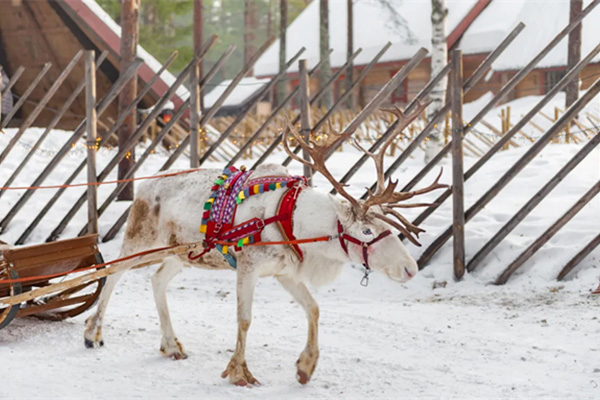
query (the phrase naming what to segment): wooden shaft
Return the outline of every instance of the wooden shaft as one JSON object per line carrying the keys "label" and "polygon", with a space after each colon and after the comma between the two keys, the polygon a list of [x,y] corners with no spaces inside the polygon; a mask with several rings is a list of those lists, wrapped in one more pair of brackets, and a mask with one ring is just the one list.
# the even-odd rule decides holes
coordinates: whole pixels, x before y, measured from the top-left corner
{"label": "wooden shaft", "polygon": [[76,53],[76,54],[71,61],[54,82],[33,110],[29,114],[16,133],[0,155],[0,164],[4,161],[14,146],[43,110],[47,104],[71,72],[83,54],[83,49]]}
{"label": "wooden shaft", "polygon": [[279,72],[276,76],[272,78],[268,84],[264,86],[255,97],[253,101],[246,105],[243,111],[237,115],[234,121],[230,125],[205,152],[200,159],[199,165],[203,165],[213,153],[221,144],[228,137],[235,131],[235,129],[254,108],[267,93],[269,93],[280,79],[284,78],[286,71],[301,55],[306,50],[303,46],[286,64],[283,70]]}
{"label": "wooden shaft", "polygon": [[6,128],[11,121],[14,116],[28,98],[29,96],[38,85],[39,83],[46,74],[53,64],[49,63],[45,63],[43,68],[38,74],[32,83],[28,86],[26,90],[22,95],[2,122],[0,126],[0,130]]}
{"label": "wooden shaft", "polygon": [[536,207],[568,174],[600,144],[600,134],[596,134],[593,138],[570,159],[535,195],[530,198],[528,202],[519,209],[511,218],[475,255],[469,262],[467,268],[469,272],[473,271],[506,236]]}
{"label": "wooden shaft", "polygon": [[[400,155],[399,157],[395,159],[385,172],[385,178],[388,179],[416,149],[433,129],[450,110],[450,102],[448,101],[443,107],[434,114],[426,126]],[[477,68],[474,74],[465,81],[462,91],[466,94],[476,85],[493,63],[504,51],[522,30],[524,26],[521,22],[496,48],[493,52],[489,54],[486,58]],[[433,160],[440,160],[439,152],[430,162],[426,167],[429,171],[438,162]],[[451,146],[447,144],[442,150],[448,152]],[[361,198],[365,199],[369,192],[366,191]],[[371,190],[375,189],[376,183],[372,183]],[[465,129],[469,129],[468,125]],[[465,130],[464,134],[468,133]]]}
{"label": "wooden shaft", "polygon": [[[492,156],[505,147],[508,143],[512,142],[512,138],[528,123],[551,101],[554,96],[562,90],[571,80],[576,78],[581,70],[600,52],[600,43],[594,49],[559,81],[532,109],[507,132],[480,158],[465,172],[465,181],[471,178]],[[407,190],[413,187],[436,165],[447,152],[451,145],[449,142],[438,154],[435,158],[431,160],[407,186]],[[430,207],[423,211],[413,222],[417,226],[433,213],[450,195],[450,190],[448,189],[439,196],[434,202],[436,205]],[[467,126],[465,134],[473,127]],[[481,119],[482,124],[485,121]]]}
{"label": "wooden shaft", "polygon": [[[291,93],[286,96],[277,106],[260,126],[241,147],[235,155],[231,157],[227,165],[228,168],[233,165],[249,149],[252,144],[273,120],[278,114],[289,102],[297,93],[299,89],[298,85],[297,87],[293,89]],[[309,77],[312,77],[313,75],[318,69],[321,64],[320,60],[309,72]],[[353,56],[353,60],[363,50],[359,49]],[[339,68],[341,70],[346,70],[348,63]]]}
{"label": "wooden shaft", "polygon": [[463,124],[463,77],[462,54],[461,50],[453,50],[451,54],[451,60],[452,70],[450,76],[451,113],[452,121],[452,186],[453,208],[453,266],[456,279],[461,279],[465,272],[465,238],[464,227],[465,223],[464,212],[464,192],[463,169],[463,150],[462,143],[464,127]]}
{"label": "wooden shaft", "polygon": [[184,254],[196,248],[202,248],[201,242],[197,242],[184,245],[181,245],[171,249],[163,250],[148,254],[141,255],[128,260],[115,263],[106,268],[71,279],[28,291],[18,295],[8,297],[0,298],[0,304],[13,305],[18,304],[51,294],[61,292],[80,285],[98,280],[102,278],[134,267],[142,264],[149,265],[156,263],[168,257],[175,255]]}
{"label": "wooden shaft", "polygon": [[582,261],[597,247],[600,245],[600,234],[599,234],[594,238],[579,252],[568,262],[558,275],[557,280],[563,280],[566,275],[568,274]]}
{"label": "wooden shaft", "polygon": [[[87,180],[90,184],[96,183],[96,155],[97,145],[96,141],[97,133],[96,94],[95,53],[93,50],[91,51],[86,51],[85,64],[86,90],[86,120],[87,142]],[[93,233],[98,233],[97,195],[97,187],[94,185],[89,185],[87,189],[88,217],[88,232]]]}
{"label": "wooden shaft", "polygon": [[[86,86],[86,79],[84,78],[71,94],[68,99],[64,102],[42,134],[36,141],[34,145],[8,179],[3,186],[8,187],[11,185],[34,155],[44,141],[56,126],[60,120],[68,110],[72,104]],[[96,62],[96,71],[97,71],[108,55],[108,51],[104,51],[98,58]],[[0,197],[7,192],[5,191],[0,191]]]}
{"label": "wooden shaft", "polygon": [[[580,24],[569,34],[568,41],[567,69],[571,69],[579,62],[581,57],[582,33],[582,24]],[[579,92],[579,76],[567,85],[565,92],[566,101],[565,106],[568,107],[578,98]],[[582,12],[583,0],[570,0],[570,20],[572,21]]]}
{"label": "wooden shaft", "polygon": [[516,271],[563,227],[567,223],[587,204],[600,192],[600,181],[599,181],[589,190],[564,214],[554,223],[535,241],[511,263],[495,281],[495,285],[501,285],[507,282],[511,275]]}
{"label": "wooden shaft", "polygon": [[[62,146],[44,169],[33,182],[30,186],[40,186],[62,159],[71,149],[71,144],[76,142],[81,138],[85,131],[85,120],[78,127],[66,143]],[[132,76],[137,72],[142,63],[142,59],[136,59],[125,73],[120,76],[107,93],[100,101],[97,107],[97,113],[98,117],[106,110],[108,106],[117,95],[123,84]],[[19,199],[3,219],[0,223],[0,231],[4,230],[33,194],[36,189],[28,189]]]}
{"label": "wooden shaft", "polygon": [[[391,47],[391,43],[389,41],[375,57],[371,60],[369,64],[362,69],[357,79],[353,83],[349,91],[344,92],[327,112],[324,114],[313,128],[314,131],[318,131],[321,127],[347,99],[351,94],[352,90],[358,86],[363,79],[367,76],[370,71],[377,63],[386,51]],[[289,155],[281,165],[287,166],[293,160]],[[343,72],[341,69],[331,78],[335,81]],[[296,146],[296,147],[293,151],[296,155],[300,150],[300,146]],[[346,65],[348,71],[352,64],[347,62]],[[311,105],[317,102],[317,99],[311,99]]]}
{"label": "wooden shaft", "polygon": [[[299,89],[301,125],[300,134],[304,139],[306,143],[310,143],[311,129],[311,114],[309,104],[309,81],[307,67],[307,62],[306,58],[299,61]],[[309,165],[303,165],[303,175],[307,178],[309,186],[312,186],[312,171]],[[310,162],[310,156],[306,148],[303,151],[303,159]]]}
{"label": "wooden shaft", "polygon": [[[600,78],[591,86],[585,94],[576,101],[542,137],[538,139],[518,161],[474,204],[469,208],[465,214],[465,221],[467,222],[480,211],[521,171],[557,134],[564,129],[568,122],[584,108],[600,91]],[[449,238],[452,233],[451,228],[448,228],[426,249],[419,260],[419,265],[424,266]]]}

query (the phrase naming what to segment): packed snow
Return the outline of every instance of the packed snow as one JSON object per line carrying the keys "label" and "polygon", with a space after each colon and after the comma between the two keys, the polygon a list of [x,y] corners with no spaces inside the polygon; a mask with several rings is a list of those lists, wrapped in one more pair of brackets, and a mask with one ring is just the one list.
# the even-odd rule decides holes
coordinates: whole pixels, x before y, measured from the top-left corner
{"label": "packed snow", "polygon": [[[190,358],[175,362],[159,354],[160,331],[149,280],[156,266],[128,272],[117,286],[106,316],[103,349],[90,350],[83,347],[84,315],[58,323],[20,318],[0,332],[0,399],[33,398],[264,398],[547,398],[594,399],[600,397],[600,366],[597,339],[600,329],[599,298],[590,294],[600,275],[600,249],[596,249],[561,283],[554,279],[566,262],[599,232],[600,197],[591,202],[502,288],[490,284],[500,272],[600,178],[600,149],[595,149],[494,251],[474,273],[457,283],[452,278],[452,244],[448,242],[416,278],[402,285],[373,273],[368,287],[360,287],[361,271],[348,266],[333,285],[311,289],[321,308],[319,363],[310,383],[303,387],[295,381],[295,362],[306,341],[306,319],[301,309],[273,278],[260,280],[256,291],[253,320],[248,339],[247,360],[250,369],[263,385],[249,389],[234,387],[220,377],[234,349],[236,337],[235,273],[186,269],[170,284],[169,299],[174,327]],[[468,260],[583,144],[551,144],[505,190],[465,227]],[[524,142],[521,147],[500,152],[464,186],[467,208],[529,148]],[[39,190],[0,238],[12,244],[55,191]],[[84,189],[69,189],[30,238],[28,244],[43,242]],[[28,185],[69,135],[57,130],[13,185]],[[416,258],[451,221],[451,205],[448,201],[424,223],[423,248],[406,245]],[[0,169],[0,183],[5,181],[40,133],[31,128]],[[85,154],[83,143],[77,144],[45,184],[62,183]],[[340,177],[360,154],[347,145],[342,152],[336,152],[329,163],[334,174]],[[402,186],[422,167],[422,153],[416,153],[394,174]],[[349,190],[359,196],[375,175],[369,163],[353,178]],[[100,219],[100,234],[104,234],[128,204],[115,202]],[[142,167],[139,176],[154,174],[168,155],[161,149]],[[118,257],[122,234],[112,241],[100,245],[106,261]],[[0,201],[0,218],[4,216],[22,193],[9,190]],[[83,208],[62,236],[74,237],[87,219]],[[114,154],[115,150],[101,149],[97,155],[99,171]],[[0,148],[4,148],[15,131],[7,130],[0,138]],[[444,159],[444,183],[450,181],[450,159]],[[99,187],[100,204],[112,189],[109,185]],[[318,175],[314,185],[328,191],[329,184]],[[421,182],[420,188],[434,179],[437,169]],[[174,168],[187,168],[188,160],[181,158]],[[413,219],[420,210],[406,209],[406,214]],[[285,155],[278,153],[270,161],[280,162]],[[302,172],[300,165],[292,165],[292,173]],[[465,157],[466,169],[476,159]],[[85,170],[75,181],[85,182]],[[515,115],[528,111],[515,109]]]}

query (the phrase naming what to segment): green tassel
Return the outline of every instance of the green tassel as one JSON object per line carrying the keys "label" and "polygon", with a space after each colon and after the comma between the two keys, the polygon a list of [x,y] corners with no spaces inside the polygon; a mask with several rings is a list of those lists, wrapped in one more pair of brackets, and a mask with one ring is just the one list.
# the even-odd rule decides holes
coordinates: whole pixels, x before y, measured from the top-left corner
{"label": "green tassel", "polygon": [[220,178],[218,179],[213,183],[216,185],[222,185],[224,181],[224,179]]}
{"label": "green tassel", "polygon": [[212,207],[212,203],[207,202],[207,203],[204,204],[204,209],[206,210],[210,210]]}
{"label": "green tassel", "polygon": [[235,245],[239,248],[242,248],[244,244],[243,241],[243,239],[240,239],[237,243],[237,245]]}

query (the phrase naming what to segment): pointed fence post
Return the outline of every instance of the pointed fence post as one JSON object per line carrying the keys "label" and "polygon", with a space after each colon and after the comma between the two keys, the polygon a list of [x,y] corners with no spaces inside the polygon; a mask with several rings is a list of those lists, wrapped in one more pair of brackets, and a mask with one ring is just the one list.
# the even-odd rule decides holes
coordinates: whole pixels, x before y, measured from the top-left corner
{"label": "pointed fence post", "polygon": [[464,233],[465,218],[464,215],[464,191],[463,168],[463,148],[462,144],[464,127],[463,122],[463,81],[462,54],[461,50],[453,50],[451,56],[451,84],[450,88],[451,92],[452,137],[452,187],[453,209],[453,264],[455,277],[460,280],[463,276],[465,271],[465,256]]}
{"label": "pointed fence post", "polygon": [[[308,144],[310,142],[311,128],[311,113],[309,105],[309,81],[307,65],[307,59],[303,59],[299,61],[299,86],[301,125],[301,135]],[[308,165],[304,165],[303,170],[303,174],[308,180],[309,185],[312,186],[312,170]],[[303,149],[303,158],[308,161],[310,157],[306,149]]]}
{"label": "pointed fence post", "polygon": [[86,120],[87,142],[87,177],[88,183],[87,192],[88,214],[88,233],[98,233],[97,195],[96,176],[96,155],[97,145],[96,141],[97,133],[96,92],[95,55],[93,51],[86,51],[85,65],[86,87]]}

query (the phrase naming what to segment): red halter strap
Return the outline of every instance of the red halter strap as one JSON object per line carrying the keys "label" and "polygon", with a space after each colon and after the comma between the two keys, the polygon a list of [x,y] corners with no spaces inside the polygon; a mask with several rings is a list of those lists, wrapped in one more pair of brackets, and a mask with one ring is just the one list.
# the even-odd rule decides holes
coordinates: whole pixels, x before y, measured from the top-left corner
{"label": "red halter strap", "polygon": [[348,250],[347,246],[345,242],[346,240],[357,245],[361,246],[363,255],[363,264],[367,270],[371,270],[368,263],[368,248],[372,245],[386,237],[391,234],[391,230],[387,230],[383,232],[378,236],[372,240],[368,242],[361,241],[358,239],[345,233],[342,224],[338,221],[337,225],[338,229],[338,236],[340,244],[344,251],[348,254]]}

